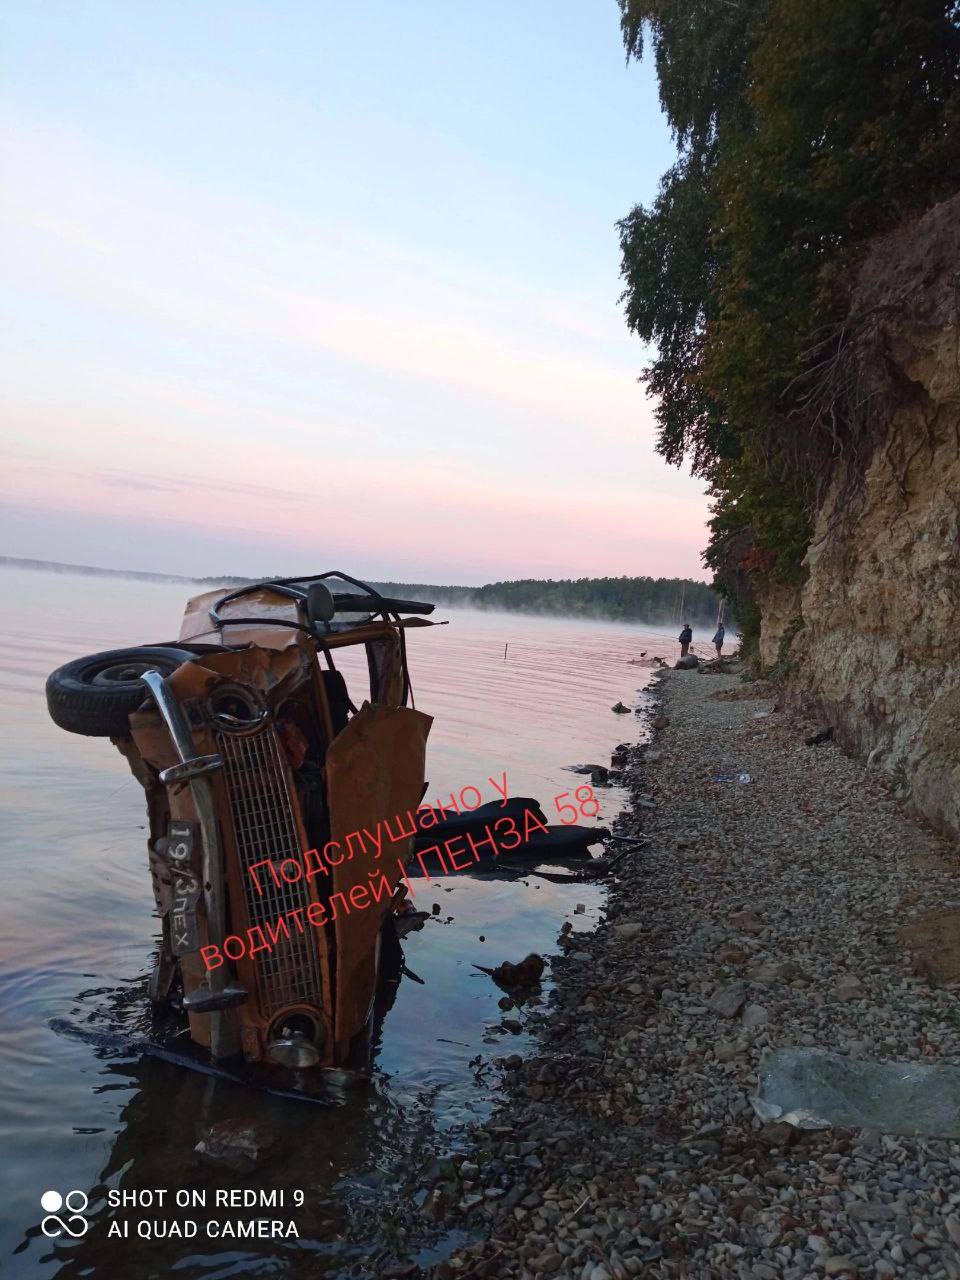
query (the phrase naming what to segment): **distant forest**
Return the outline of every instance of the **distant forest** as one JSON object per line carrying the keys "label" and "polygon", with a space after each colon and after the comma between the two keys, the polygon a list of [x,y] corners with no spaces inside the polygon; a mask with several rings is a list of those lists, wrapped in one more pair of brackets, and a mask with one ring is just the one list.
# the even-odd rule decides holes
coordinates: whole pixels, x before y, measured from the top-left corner
{"label": "distant forest", "polygon": [[[586,617],[666,625],[687,621],[702,625],[714,625],[718,616],[719,597],[707,584],[698,581],[669,578],[631,577],[607,577],[558,580],[529,579],[488,584],[481,587],[445,586],[404,583],[371,583],[385,594],[452,605],[461,604],[474,608],[523,613]],[[683,601],[682,618],[680,612],[681,596]]]}
{"label": "distant forest", "polygon": [[[717,619],[720,597],[705,583],[689,579],[637,577],[608,577],[559,580],[529,579],[488,584],[478,587],[389,582],[369,583],[385,595],[449,605],[530,614],[585,617],[666,625],[687,621],[702,626],[712,626]],[[101,576],[229,586],[240,585],[253,580],[236,576],[211,576],[197,578],[143,571],[118,570],[48,561],[0,556],[0,563],[10,567]],[[734,623],[728,612],[727,623]]]}

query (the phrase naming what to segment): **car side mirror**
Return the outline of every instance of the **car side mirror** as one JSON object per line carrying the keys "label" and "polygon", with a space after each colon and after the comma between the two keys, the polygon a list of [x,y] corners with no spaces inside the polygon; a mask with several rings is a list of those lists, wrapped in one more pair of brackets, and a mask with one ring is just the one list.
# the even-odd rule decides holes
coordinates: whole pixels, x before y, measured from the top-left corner
{"label": "car side mirror", "polygon": [[308,587],[306,597],[306,614],[311,625],[326,624],[332,620],[336,611],[336,606],[332,593],[325,583],[315,582]]}

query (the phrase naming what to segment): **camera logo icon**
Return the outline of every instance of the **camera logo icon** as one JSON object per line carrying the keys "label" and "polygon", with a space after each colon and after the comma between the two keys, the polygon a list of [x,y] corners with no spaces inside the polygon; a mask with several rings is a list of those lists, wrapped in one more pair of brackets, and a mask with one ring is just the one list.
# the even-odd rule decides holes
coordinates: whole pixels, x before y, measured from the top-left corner
{"label": "camera logo icon", "polygon": [[[88,1206],[88,1198],[83,1191],[76,1189],[67,1193],[65,1197],[55,1190],[49,1190],[43,1193],[40,1199],[41,1206],[46,1214],[41,1224],[41,1230],[47,1236],[52,1238],[59,1237],[63,1231],[75,1238],[82,1237],[87,1231],[89,1223],[84,1215]],[[57,1216],[64,1208],[67,1212],[64,1217]]]}

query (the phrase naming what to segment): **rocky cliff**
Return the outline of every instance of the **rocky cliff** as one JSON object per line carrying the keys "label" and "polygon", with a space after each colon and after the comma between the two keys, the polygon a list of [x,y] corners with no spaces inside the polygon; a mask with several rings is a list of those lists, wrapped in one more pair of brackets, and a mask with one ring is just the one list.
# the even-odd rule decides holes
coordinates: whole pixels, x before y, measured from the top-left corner
{"label": "rocky cliff", "polygon": [[960,195],[874,244],[860,271],[851,312],[850,337],[844,348],[849,408],[859,419],[857,440],[840,459],[816,519],[802,585],[769,587],[758,596],[762,615],[761,656],[766,665],[786,659],[793,695],[817,703],[844,745],[890,775],[902,795],[940,828],[960,833],[960,330]]}

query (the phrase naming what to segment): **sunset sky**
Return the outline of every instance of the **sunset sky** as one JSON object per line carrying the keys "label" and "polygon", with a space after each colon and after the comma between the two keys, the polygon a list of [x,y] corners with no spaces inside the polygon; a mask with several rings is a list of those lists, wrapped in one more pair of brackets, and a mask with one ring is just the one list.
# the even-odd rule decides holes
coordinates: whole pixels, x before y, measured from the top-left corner
{"label": "sunset sky", "polygon": [[673,155],[650,64],[625,66],[615,0],[494,0],[470,6],[439,0],[156,3],[6,0],[2,14],[3,147],[4,445],[0,487],[4,554],[179,573],[297,573],[339,567],[368,578],[473,583],[505,578],[623,574],[706,576],[699,559],[707,508],[702,484],[665,465],[654,453],[652,413],[637,379],[645,353],[622,322],[616,221],[638,200],[649,201]]}

